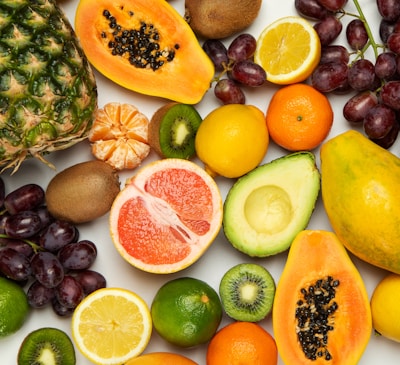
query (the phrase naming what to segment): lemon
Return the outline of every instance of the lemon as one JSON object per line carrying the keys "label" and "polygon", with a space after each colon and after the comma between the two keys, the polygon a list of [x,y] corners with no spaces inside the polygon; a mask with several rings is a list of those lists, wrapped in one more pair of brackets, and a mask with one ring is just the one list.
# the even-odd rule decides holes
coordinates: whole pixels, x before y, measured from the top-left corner
{"label": "lemon", "polygon": [[161,337],[170,343],[184,348],[196,346],[204,343],[210,340],[215,333],[222,319],[222,306],[217,292],[205,282],[198,279],[187,277],[183,277],[169,281],[159,289],[154,298],[151,307],[151,312],[154,327]]}
{"label": "lemon", "polygon": [[319,63],[321,54],[321,47],[320,40],[317,33],[311,24],[305,19],[299,16],[288,16],[279,19],[267,26],[261,33],[257,40],[257,45],[253,60],[262,67],[266,72],[268,81],[277,84],[291,84],[304,81],[309,77]]}
{"label": "lemon", "polygon": [[392,273],[384,277],[381,282],[379,282],[375,289],[371,298],[371,312],[374,329],[381,335],[397,342],[400,342],[400,275]]}
{"label": "lemon", "polygon": [[269,142],[269,136],[265,116],[261,110],[256,107],[251,105],[235,104],[228,104],[217,108],[210,112],[204,119],[197,132],[195,140],[195,147],[198,158],[204,163],[206,171],[212,176],[218,175],[229,178],[237,178],[257,167],[263,159],[267,151]]}
{"label": "lemon", "polygon": [[152,322],[149,308],[142,298],[135,293],[125,289],[117,288],[104,288],[96,291],[84,298],[74,311],[72,318],[72,337],[80,352],[92,362],[96,364],[113,365],[122,364],[130,359],[139,355],[143,352],[150,340],[152,329]]}
{"label": "lemon", "polygon": [[21,328],[27,318],[30,309],[26,295],[23,289],[17,284],[8,279],[0,277],[0,338],[8,336],[14,333]]}

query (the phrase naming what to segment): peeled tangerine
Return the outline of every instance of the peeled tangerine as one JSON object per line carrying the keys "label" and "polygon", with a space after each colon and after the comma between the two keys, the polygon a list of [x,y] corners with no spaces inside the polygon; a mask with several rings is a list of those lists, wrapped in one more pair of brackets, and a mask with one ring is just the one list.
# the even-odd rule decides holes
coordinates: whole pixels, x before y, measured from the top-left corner
{"label": "peeled tangerine", "polygon": [[303,230],[295,238],[290,248],[287,260],[277,286],[274,302],[273,317],[273,328],[278,350],[283,360],[286,365],[356,365],[364,352],[372,333],[371,311],[367,292],[362,278],[350,258],[345,248],[334,233],[321,230]]}
{"label": "peeled tangerine", "polygon": [[323,203],[330,222],[333,229],[346,248],[359,258],[371,264],[395,273],[400,273],[400,246],[399,242],[400,232],[400,159],[387,150],[383,149],[357,131],[350,130],[331,139],[321,146],[321,183]]}

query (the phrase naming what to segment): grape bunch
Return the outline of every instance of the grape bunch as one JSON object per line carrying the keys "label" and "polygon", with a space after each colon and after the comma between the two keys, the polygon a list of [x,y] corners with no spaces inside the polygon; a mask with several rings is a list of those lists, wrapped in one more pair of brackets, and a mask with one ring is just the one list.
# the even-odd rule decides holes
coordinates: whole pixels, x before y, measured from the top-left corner
{"label": "grape bunch", "polygon": [[79,239],[79,230],[72,224],[52,217],[45,206],[45,192],[38,184],[26,184],[6,194],[4,181],[0,178],[0,206],[2,207],[0,215],[0,275],[12,280],[25,287],[29,304],[34,308],[42,308],[50,304],[55,313],[62,317],[70,316],[83,298],[90,293],[106,286],[106,280],[102,274],[90,269],[97,256],[97,247],[92,241]]}
{"label": "grape bunch", "polygon": [[264,84],[266,80],[266,74],[264,69],[253,61],[253,57],[257,44],[256,40],[251,34],[243,33],[234,38],[227,49],[221,40],[213,39],[206,40],[203,44],[203,49],[213,63],[217,74],[214,90],[214,95],[224,104],[245,104],[246,100],[243,90],[243,86],[252,87],[258,87]]}
{"label": "grape bunch", "polygon": [[[318,34],[321,42],[321,57],[320,62],[311,76],[311,84],[318,90],[324,93],[353,93],[343,107],[343,115],[350,124],[362,126],[366,135],[377,144],[384,148],[390,148],[396,140],[400,129],[400,0],[376,0],[378,11],[380,15],[379,35],[380,41],[376,42],[358,0],[353,0],[357,13],[346,12],[346,5],[349,0],[295,0],[295,8],[301,16],[315,20],[314,28]],[[344,28],[347,45],[334,44]],[[343,20],[346,16],[351,17],[349,22],[344,26]],[[372,51],[372,55],[368,54],[367,50]]]}

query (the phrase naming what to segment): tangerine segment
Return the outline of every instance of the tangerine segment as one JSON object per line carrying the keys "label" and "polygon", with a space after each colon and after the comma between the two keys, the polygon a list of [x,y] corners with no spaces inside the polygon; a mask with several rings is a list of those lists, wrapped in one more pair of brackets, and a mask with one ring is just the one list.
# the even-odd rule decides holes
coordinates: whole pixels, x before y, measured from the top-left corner
{"label": "tangerine segment", "polygon": [[128,169],[132,169],[138,166],[144,158],[148,156],[150,149],[148,142],[148,129],[149,119],[134,106],[129,104],[122,104],[114,102],[106,104],[103,109],[99,109],[88,136],[92,149],[92,154],[97,158],[108,163],[117,170]]}
{"label": "tangerine segment", "polygon": [[84,356],[96,364],[121,364],[133,357],[140,355],[149,342],[152,330],[152,321],[148,306],[138,295],[125,289],[113,288],[104,288],[96,291],[86,297],[75,310],[72,319],[72,335],[77,346]]}
{"label": "tangerine segment", "polygon": [[163,273],[175,272],[181,270],[196,261],[209,246],[221,228],[222,220],[222,199],[218,188],[215,182],[206,172],[193,162],[181,159],[163,159],[152,163],[144,167],[134,176],[130,179],[114,201],[110,214],[110,230],[113,241],[118,251],[128,262],[142,270],[150,272]]}
{"label": "tangerine segment", "polygon": [[267,76],[267,80],[276,84],[290,84],[303,81],[309,77],[319,62],[321,53],[321,44],[317,33],[311,24],[306,20],[298,16],[288,16],[277,20],[265,28],[257,40],[257,47],[254,56],[254,61],[265,69]]}
{"label": "tangerine segment", "polygon": [[280,88],[273,96],[267,109],[266,118],[267,125],[271,139],[280,146],[290,151],[311,150],[317,147],[328,135],[331,129],[333,123],[334,115],[332,107],[327,97],[311,86],[303,83],[299,83]]}

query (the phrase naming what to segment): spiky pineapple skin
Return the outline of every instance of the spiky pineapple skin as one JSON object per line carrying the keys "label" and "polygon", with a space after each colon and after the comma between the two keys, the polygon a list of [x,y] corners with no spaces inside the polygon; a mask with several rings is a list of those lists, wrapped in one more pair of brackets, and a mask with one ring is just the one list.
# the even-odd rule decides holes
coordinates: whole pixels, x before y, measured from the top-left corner
{"label": "spiky pineapple skin", "polygon": [[29,157],[36,157],[45,162],[44,155],[53,151],[67,148],[86,138],[92,124],[97,107],[97,90],[95,77],[91,67],[80,45],[69,21],[63,11],[54,0],[1,0],[0,5],[0,170],[12,168],[16,171],[24,160]]}

